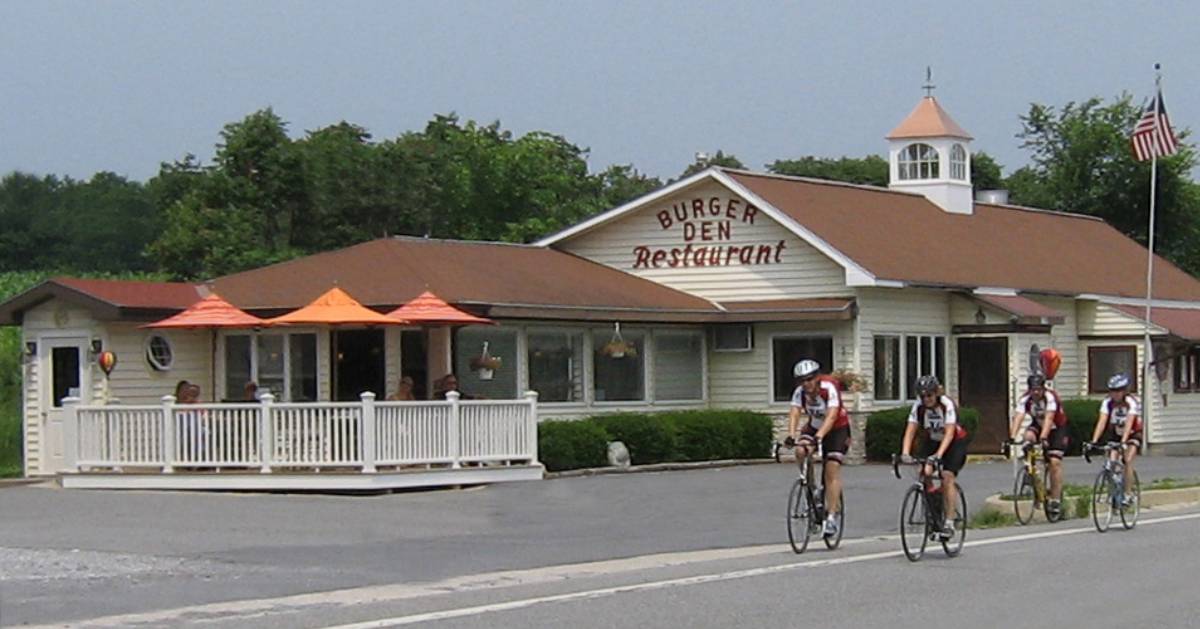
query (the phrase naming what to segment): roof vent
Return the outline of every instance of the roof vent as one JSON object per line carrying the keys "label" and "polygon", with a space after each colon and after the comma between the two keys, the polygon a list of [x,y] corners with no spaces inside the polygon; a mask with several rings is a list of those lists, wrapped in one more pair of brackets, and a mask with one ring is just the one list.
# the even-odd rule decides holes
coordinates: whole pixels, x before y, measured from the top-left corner
{"label": "roof vent", "polygon": [[1009,194],[1009,190],[996,189],[998,190],[980,190],[976,192],[976,201],[981,203],[1002,205],[1008,203]]}

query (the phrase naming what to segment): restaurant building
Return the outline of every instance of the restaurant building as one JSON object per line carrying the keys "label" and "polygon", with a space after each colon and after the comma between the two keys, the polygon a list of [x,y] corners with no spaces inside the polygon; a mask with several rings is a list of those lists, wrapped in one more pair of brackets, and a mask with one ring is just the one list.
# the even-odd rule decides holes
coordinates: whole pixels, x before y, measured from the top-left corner
{"label": "restaurant building", "polygon": [[[995,452],[1029,371],[1031,347],[1058,349],[1063,363],[1051,385],[1065,398],[1101,396],[1109,374],[1128,371],[1147,405],[1147,438],[1152,451],[1195,450],[1200,443],[1200,282],[1162,258],[1156,258],[1152,322],[1156,378],[1142,382],[1146,250],[1098,218],[975,200],[970,179],[970,136],[929,96],[888,135],[891,185],[883,188],[712,167],[530,245],[398,237],[385,238],[215,279],[203,285],[55,278],[0,305],[0,324],[20,325],[27,354],[24,387],[27,474],[53,474],[63,465],[63,400],[76,396],[84,403],[158,404],[181,378],[200,384],[204,402],[235,399],[249,380],[287,403],[354,401],[366,390],[383,399],[403,376],[413,377],[418,399],[431,397],[435,379],[454,372],[465,395],[511,401],[537,391],[536,418],[574,418],[603,412],[703,408],[746,408],[784,416],[792,390],[791,366],[801,358],[816,358],[825,369],[858,375],[865,386],[847,395],[859,426],[870,411],[911,403],[916,376],[934,373],[961,402],[982,412],[975,449]],[[180,311],[212,292],[257,316],[270,317],[298,308],[335,285],[377,312],[388,312],[428,290],[462,311],[490,319],[498,325],[375,326],[339,325],[155,331],[139,327]],[[95,365],[95,355],[108,349],[120,359],[107,377]]]}

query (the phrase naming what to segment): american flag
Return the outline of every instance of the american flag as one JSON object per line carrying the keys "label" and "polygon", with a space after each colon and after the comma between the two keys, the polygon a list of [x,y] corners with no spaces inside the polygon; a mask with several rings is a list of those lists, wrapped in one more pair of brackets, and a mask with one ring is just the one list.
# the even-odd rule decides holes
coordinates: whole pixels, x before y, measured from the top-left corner
{"label": "american flag", "polygon": [[1175,154],[1178,150],[1178,142],[1171,128],[1166,110],[1160,90],[1154,99],[1147,107],[1143,115],[1135,125],[1131,140],[1135,156],[1138,161],[1144,161],[1157,157],[1163,157]]}

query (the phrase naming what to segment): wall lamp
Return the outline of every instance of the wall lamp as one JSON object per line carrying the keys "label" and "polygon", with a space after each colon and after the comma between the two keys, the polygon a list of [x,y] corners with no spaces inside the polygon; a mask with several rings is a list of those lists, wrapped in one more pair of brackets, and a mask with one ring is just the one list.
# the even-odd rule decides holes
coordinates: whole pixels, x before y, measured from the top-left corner
{"label": "wall lamp", "polygon": [[37,353],[37,343],[34,341],[27,341],[24,345],[24,351],[22,357],[24,363],[28,364],[32,363]]}
{"label": "wall lamp", "polygon": [[95,359],[103,350],[103,344],[101,338],[92,338],[90,345],[90,358]]}

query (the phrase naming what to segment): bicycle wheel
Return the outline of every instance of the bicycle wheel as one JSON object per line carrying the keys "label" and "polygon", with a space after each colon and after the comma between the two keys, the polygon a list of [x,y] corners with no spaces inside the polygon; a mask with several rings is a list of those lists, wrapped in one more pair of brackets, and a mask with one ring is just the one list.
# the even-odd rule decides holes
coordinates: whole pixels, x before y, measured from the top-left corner
{"label": "bicycle wheel", "polygon": [[840,544],[845,528],[845,497],[843,491],[839,501],[839,510],[836,517],[838,526],[837,533],[833,536],[823,538],[827,548],[831,550],[836,549]]}
{"label": "bicycle wheel", "polygon": [[951,557],[957,556],[961,551],[964,545],[967,526],[967,506],[964,492],[959,484],[956,488],[958,496],[956,512],[953,522],[955,530],[955,536],[951,539],[942,541],[943,548],[946,554]]}
{"label": "bicycle wheel", "polygon": [[1107,531],[1111,523],[1113,512],[1113,483],[1110,475],[1107,470],[1102,470],[1097,476],[1093,486],[1092,499],[1092,510],[1093,520],[1097,530],[1102,533]]}
{"label": "bicycle wheel", "polygon": [[[1133,529],[1136,525],[1140,509],[1140,481],[1137,476],[1136,472],[1132,472],[1132,485],[1129,492],[1131,499],[1130,503],[1122,506],[1120,514],[1123,526],[1127,530]],[[1128,474],[1126,478],[1126,484],[1130,483]]]}
{"label": "bicycle wheel", "polygon": [[812,511],[806,486],[802,480],[796,480],[793,485],[788,499],[787,527],[789,541],[794,552],[799,555],[806,549],[811,533],[810,519]]}
{"label": "bicycle wheel", "polygon": [[1015,513],[1018,523],[1025,526],[1031,521],[1036,508],[1036,497],[1034,484],[1032,479],[1025,468],[1021,468],[1015,478],[1012,499]]}
{"label": "bicycle wheel", "polygon": [[909,560],[914,562],[920,560],[925,550],[929,535],[926,508],[922,488],[914,484],[905,494],[900,511],[900,535],[903,549],[906,556]]}

